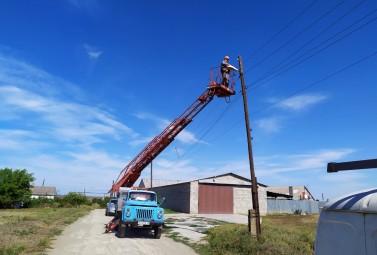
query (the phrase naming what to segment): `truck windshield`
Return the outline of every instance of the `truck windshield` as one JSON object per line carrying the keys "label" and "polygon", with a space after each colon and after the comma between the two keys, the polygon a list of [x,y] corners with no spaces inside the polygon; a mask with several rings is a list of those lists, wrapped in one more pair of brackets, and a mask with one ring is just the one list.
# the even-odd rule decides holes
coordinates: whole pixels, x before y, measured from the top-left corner
{"label": "truck windshield", "polygon": [[130,196],[129,200],[144,201],[155,201],[156,197],[157,196],[153,193],[137,192],[133,192],[129,194],[131,195]]}

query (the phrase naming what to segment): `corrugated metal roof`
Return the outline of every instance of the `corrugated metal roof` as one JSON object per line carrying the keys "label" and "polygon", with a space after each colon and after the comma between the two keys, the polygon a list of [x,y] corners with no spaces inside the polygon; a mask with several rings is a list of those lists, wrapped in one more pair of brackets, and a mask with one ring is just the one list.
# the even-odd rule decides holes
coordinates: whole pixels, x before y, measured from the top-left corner
{"label": "corrugated metal roof", "polygon": [[325,210],[330,210],[351,211],[355,211],[363,213],[363,212],[368,213],[377,213],[377,188],[372,188],[374,189],[369,189],[360,191],[353,193],[348,194],[331,201],[327,202],[323,208]]}
{"label": "corrugated metal roof", "polygon": [[[157,187],[164,186],[181,183],[186,182],[188,181],[176,180],[171,180],[157,179],[153,179],[152,185],[154,186],[152,187]],[[140,182],[139,187],[151,188],[151,179],[149,178],[142,178]]]}
{"label": "corrugated metal roof", "polygon": [[32,195],[48,195],[52,196],[57,195],[56,191],[56,187],[39,186],[33,186],[31,190],[32,191]]}
{"label": "corrugated metal roof", "polygon": [[[153,179],[153,187],[157,187],[171,185],[196,181],[201,181],[209,179],[215,179],[220,177],[231,176],[238,179],[245,181],[251,184],[251,180],[233,173],[225,173],[225,174],[208,177],[188,181],[186,180],[169,180],[157,179]],[[150,186],[150,178],[142,178],[139,184],[140,187],[144,187],[149,188]],[[262,184],[258,182],[258,186],[265,187],[267,187],[267,185]]]}

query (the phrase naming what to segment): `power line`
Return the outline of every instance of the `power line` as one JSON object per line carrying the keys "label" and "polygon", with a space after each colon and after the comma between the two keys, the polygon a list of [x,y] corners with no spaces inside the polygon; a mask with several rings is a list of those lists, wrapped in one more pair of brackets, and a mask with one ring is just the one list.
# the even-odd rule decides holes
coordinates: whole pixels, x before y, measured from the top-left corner
{"label": "power line", "polygon": [[260,47],[252,54],[248,57],[246,58],[244,62],[246,62],[258,53],[258,52],[264,48],[274,39],[291,25],[301,16],[315,4],[318,0],[315,0],[310,4],[287,24],[287,25],[283,27],[280,31],[276,33]]}
{"label": "power line", "polygon": [[[341,69],[322,79],[299,90],[294,93],[289,95],[285,97],[262,109],[253,112],[253,114],[257,114],[264,111],[269,108],[302,92],[303,91],[308,89],[346,70],[353,66],[358,64],[377,54],[377,51],[368,56],[353,63],[348,66]],[[204,134],[199,138],[197,142],[193,145],[183,154],[181,158],[185,156],[209,133],[225,114],[234,103],[238,101],[240,97],[238,96],[213,122]],[[308,57],[310,58],[338,42],[353,33],[359,30],[374,21],[377,17],[364,24],[348,33],[344,36],[310,56]],[[361,20],[364,20],[368,16],[375,11],[372,12],[363,17],[329,39],[323,42],[309,51],[310,52],[319,47],[330,40],[334,38],[341,33],[345,31]],[[341,17],[334,23],[325,29],[326,32],[330,27],[334,25],[359,6],[366,1],[365,0],[355,6],[345,14]],[[213,141],[217,140],[227,132],[239,124],[242,121],[239,121],[231,127],[223,131],[221,135],[214,139]],[[325,16],[336,8],[341,4],[345,2],[343,1],[322,16]],[[287,71],[308,59],[307,57],[305,60],[301,61],[283,72],[283,73]],[[308,27],[301,32],[302,33],[307,30],[317,22],[320,20],[317,20]],[[321,32],[315,36],[315,40],[318,37],[325,32]],[[307,55],[308,52],[298,58],[296,58],[293,62],[299,59],[303,56]],[[278,50],[284,46],[286,45],[282,45]],[[302,47],[303,49],[307,44]],[[175,164],[174,162],[170,167]],[[266,45],[269,43],[267,41]],[[282,73],[278,74],[281,75]],[[247,86],[250,87],[251,85]]]}
{"label": "power line", "polygon": [[318,81],[311,84],[302,88],[303,89],[298,90],[295,92],[285,97],[278,100],[266,107],[255,112],[253,113],[255,114],[259,113],[266,110],[266,109],[270,108],[275,105],[292,97],[312,87],[317,85],[322,82],[356,65],[362,62],[363,62],[377,54],[377,50],[369,55],[341,69],[323,78]]}
{"label": "power line", "polygon": [[340,17],[334,22],[328,26],[326,28],[310,39],[302,46],[297,50],[293,51],[293,53],[286,58],[286,59],[282,61],[273,68],[268,72],[260,79],[262,79],[269,76],[272,72],[272,75],[276,69],[277,68],[279,67],[289,59],[295,55],[308,45],[319,37],[344,18],[348,15],[354,11],[361,5],[367,1],[365,0],[363,0],[354,6],[348,11]]}
{"label": "power line", "polygon": [[[323,78],[311,84],[300,89],[295,92],[280,99],[267,106],[256,111],[252,112],[252,114],[258,114],[282,102],[290,98],[299,94],[308,89],[317,85],[334,76],[351,68],[356,65],[361,63],[371,58],[376,55],[377,55],[377,51],[374,52],[354,62],[347,66],[342,68]],[[240,124],[243,120],[244,119],[240,119],[240,120],[230,127],[224,130],[219,136],[212,140],[212,142],[215,142],[225,134]],[[204,136],[200,137],[203,138]]]}
{"label": "power line", "polygon": [[[257,81],[249,85],[248,86],[248,87],[253,86],[253,88],[256,88],[261,86],[271,80],[281,75],[295,67],[300,64],[311,58],[328,48],[334,45],[350,35],[358,31],[362,28],[368,25],[377,19],[377,17],[374,18],[361,25],[343,36],[314,53],[298,62],[272,77],[272,78],[268,79],[266,79],[283,69],[311,52],[315,50],[326,43],[335,38],[340,34],[344,32],[359,22],[362,21],[372,14],[377,11],[377,9],[375,9],[345,28],[328,39],[324,41],[305,53],[276,70],[276,71],[272,72],[267,76],[263,78],[258,79]],[[261,81],[266,80],[263,82]]]}
{"label": "power line", "polygon": [[246,70],[245,73],[258,66],[271,57],[280,50],[296,39],[301,35],[312,27],[317,23],[328,15],[346,1],[344,0],[343,0],[316,20],[304,29],[289,40],[281,46],[257,63],[253,66]]}

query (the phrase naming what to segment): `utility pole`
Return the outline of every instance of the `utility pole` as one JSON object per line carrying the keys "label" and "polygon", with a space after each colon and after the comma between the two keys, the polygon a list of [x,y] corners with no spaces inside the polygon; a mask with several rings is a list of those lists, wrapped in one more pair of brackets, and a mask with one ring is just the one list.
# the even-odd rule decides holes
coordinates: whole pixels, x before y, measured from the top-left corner
{"label": "utility pole", "polygon": [[151,178],[150,182],[151,181],[150,185],[150,189],[152,189],[153,185],[152,186],[153,178],[153,169],[152,165],[153,161],[151,161],[150,176],[151,176],[150,180]]}
{"label": "utility pole", "polygon": [[[261,233],[260,218],[259,204],[258,193],[257,180],[255,174],[253,156],[252,149],[251,132],[249,120],[248,107],[247,101],[246,90],[244,79],[243,67],[242,60],[241,56],[238,56],[239,65],[239,69],[242,91],[244,106],[245,121],[246,125],[246,130],[248,142],[248,148],[249,160],[251,179],[251,186],[252,200],[253,210],[249,210],[249,230],[252,234],[256,235],[258,239]],[[253,219],[254,224],[251,223]]]}

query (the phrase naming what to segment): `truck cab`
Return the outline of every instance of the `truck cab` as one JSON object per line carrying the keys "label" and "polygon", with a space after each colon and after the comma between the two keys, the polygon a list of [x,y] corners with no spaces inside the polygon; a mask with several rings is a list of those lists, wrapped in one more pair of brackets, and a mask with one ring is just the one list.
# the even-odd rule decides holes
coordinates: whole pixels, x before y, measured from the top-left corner
{"label": "truck cab", "polygon": [[373,255],[377,254],[377,188],[357,192],[343,196],[327,203],[322,210],[318,221],[317,228],[315,246],[315,255],[331,255],[335,254],[350,255]]}
{"label": "truck cab", "polygon": [[127,195],[124,204],[121,218],[119,222],[118,233],[119,238],[125,237],[127,229],[140,228],[153,230],[155,239],[159,239],[162,232],[162,228],[164,221],[164,209],[159,206],[162,202],[158,203],[157,200],[157,195],[155,192],[146,190],[130,190]]}

